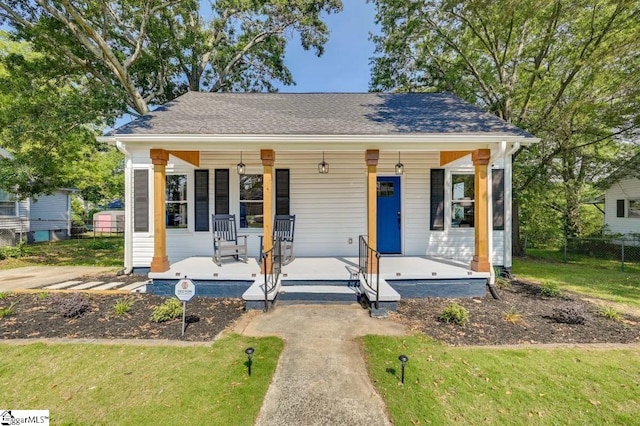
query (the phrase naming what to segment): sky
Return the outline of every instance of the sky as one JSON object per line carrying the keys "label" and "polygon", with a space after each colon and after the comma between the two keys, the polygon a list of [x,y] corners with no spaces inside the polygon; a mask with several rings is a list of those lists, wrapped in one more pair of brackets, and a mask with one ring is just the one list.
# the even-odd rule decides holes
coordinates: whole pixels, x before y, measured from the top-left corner
{"label": "sky", "polygon": [[344,10],[337,14],[328,15],[325,20],[331,32],[329,41],[325,44],[325,52],[320,58],[316,57],[313,51],[305,51],[301,46],[298,38],[292,39],[288,45],[285,62],[291,71],[296,85],[290,86],[278,85],[280,92],[364,92],[368,91],[370,79],[370,59],[373,55],[374,45],[369,39],[369,32],[376,32],[374,5],[363,0],[343,0]]}

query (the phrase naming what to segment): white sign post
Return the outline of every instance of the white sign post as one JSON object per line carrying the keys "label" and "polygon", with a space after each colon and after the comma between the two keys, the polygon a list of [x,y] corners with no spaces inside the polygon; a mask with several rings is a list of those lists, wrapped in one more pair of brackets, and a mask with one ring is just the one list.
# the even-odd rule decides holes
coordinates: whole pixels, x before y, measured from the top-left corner
{"label": "white sign post", "polygon": [[175,294],[177,298],[183,302],[183,309],[182,332],[182,336],[184,336],[186,325],[186,302],[190,300],[194,296],[196,291],[194,283],[190,280],[185,277],[184,279],[178,281],[178,282],[175,286]]}

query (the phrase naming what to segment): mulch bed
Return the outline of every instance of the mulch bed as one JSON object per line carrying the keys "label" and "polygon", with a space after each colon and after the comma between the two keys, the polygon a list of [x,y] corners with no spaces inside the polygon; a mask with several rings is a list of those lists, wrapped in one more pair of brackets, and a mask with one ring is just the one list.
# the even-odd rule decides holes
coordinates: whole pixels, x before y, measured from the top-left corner
{"label": "mulch bed", "polygon": [[135,301],[129,313],[122,315],[115,315],[114,308],[116,301],[126,297],[121,294],[107,295],[87,294],[91,307],[78,318],[66,318],[59,313],[57,298],[71,298],[74,293],[56,293],[50,292],[45,299],[36,294],[13,294],[0,301],[0,308],[9,306],[15,302],[15,313],[0,320],[0,338],[5,339],[28,338],[82,338],[109,339],[177,339],[191,341],[212,341],[220,332],[233,323],[244,313],[244,301],[237,299],[194,298],[187,303],[186,315],[187,325],[184,337],[181,336],[182,318],[160,323],[150,321],[153,309],[164,302],[167,298],[146,294],[133,294],[129,296]]}
{"label": "mulch bed", "polygon": [[[558,297],[546,297],[541,295],[539,286],[513,280],[509,289],[497,290],[501,300],[496,300],[489,295],[483,298],[463,299],[448,299],[438,298],[401,300],[398,312],[393,318],[438,340],[454,345],[490,345],[566,343],[640,343],[640,319],[625,315],[620,322],[608,319],[599,314],[600,307],[581,299],[579,295],[564,292]],[[452,300],[463,306],[469,311],[469,322],[464,326],[439,321],[439,316]],[[558,312],[569,308],[584,318],[584,324],[570,324],[558,322]],[[515,322],[506,321],[506,313],[510,311],[520,316]]]}
{"label": "mulch bed", "polygon": [[[405,299],[400,302],[398,312],[390,318],[407,324],[410,328],[452,345],[493,345],[559,343],[640,343],[640,319],[625,315],[621,322],[605,318],[598,314],[599,307],[581,299],[578,295],[566,293],[559,297],[543,297],[538,286],[514,281],[509,289],[498,290],[502,300],[495,300],[491,296],[469,299]],[[244,301],[237,299],[195,298],[187,303],[187,326],[185,337],[181,336],[181,318],[162,323],[151,322],[150,318],[154,308],[167,299],[149,294],[131,294],[135,304],[129,313],[119,316],[114,313],[115,302],[125,296],[120,294],[108,295],[88,294],[90,309],[77,318],[65,318],[58,311],[58,297],[63,299],[73,297],[73,293],[51,293],[44,296],[36,294],[12,294],[0,300],[0,310],[15,303],[14,314],[0,319],[0,339],[35,338],[155,339],[169,339],[195,341],[210,341],[244,314]],[[442,322],[437,318],[452,300],[463,306],[469,311],[469,323],[463,327]],[[557,309],[571,307],[585,318],[584,324],[561,324],[555,318]],[[514,323],[507,321],[504,314],[510,311],[519,315]]]}

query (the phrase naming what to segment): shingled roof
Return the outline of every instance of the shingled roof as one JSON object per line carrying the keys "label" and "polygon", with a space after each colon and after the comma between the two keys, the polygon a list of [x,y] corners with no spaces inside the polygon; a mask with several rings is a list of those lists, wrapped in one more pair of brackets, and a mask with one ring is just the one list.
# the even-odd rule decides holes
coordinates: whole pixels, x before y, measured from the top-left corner
{"label": "shingled roof", "polygon": [[422,93],[400,94],[365,93],[313,93],[305,94],[263,93],[211,93],[189,92],[141,117],[113,131],[110,136],[125,135],[369,135],[436,134],[499,135],[529,138],[533,136],[523,130],[448,93]]}

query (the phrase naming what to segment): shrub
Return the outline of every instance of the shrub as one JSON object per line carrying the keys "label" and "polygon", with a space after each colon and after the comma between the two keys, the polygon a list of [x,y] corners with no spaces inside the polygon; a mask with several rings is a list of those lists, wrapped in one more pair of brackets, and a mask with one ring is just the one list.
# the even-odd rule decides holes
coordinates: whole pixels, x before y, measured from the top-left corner
{"label": "shrub", "polygon": [[586,320],[585,314],[581,308],[573,305],[567,305],[554,309],[554,313],[552,317],[556,322],[570,324],[584,324]]}
{"label": "shrub", "polygon": [[620,321],[622,320],[622,316],[620,312],[618,312],[615,308],[611,307],[604,307],[600,309],[599,308],[598,313],[599,315],[608,319],[616,321]]}
{"label": "shrub", "polygon": [[558,284],[553,282],[547,281],[541,284],[540,288],[540,292],[543,296],[548,297],[556,297],[560,295],[560,290]]}
{"label": "shrub", "polygon": [[511,280],[505,277],[496,277],[495,282],[496,287],[503,290],[512,288],[511,287]]}
{"label": "shrub", "polygon": [[10,306],[6,307],[0,308],[0,319],[4,318],[14,314],[15,310],[14,307],[15,309],[16,302],[13,302]]}
{"label": "shrub", "polygon": [[56,312],[66,318],[78,318],[84,314],[90,307],[90,303],[86,296],[80,293],[75,293],[71,294],[61,294],[57,295],[50,300]]}
{"label": "shrub", "polygon": [[182,305],[179,300],[174,298],[170,298],[160,305],[155,308],[151,316],[151,321],[156,322],[163,322],[178,318],[182,315],[183,311]]}
{"label": "shrub", "polygon": [[512,324],[522,323],[524,322],[522,316],[517,310],[513,305],[508,311],[504,313],[504,320]]}
{"label": "shrub", "polygon": [[115,314],[120,316],[125,314],[129,312],[131,309],[134,303],[134,299],[131,297],[127,296],[116,301],[116,302],[113,308],[115,313]]}
{"label": "shrub", "polygon": [[448,323],[453,323],[458,325],[463,326],[468,322],[469,317],[468,310],[462,306],[455,302],[451,302],[443,311],[439,317],[440,321]]}

